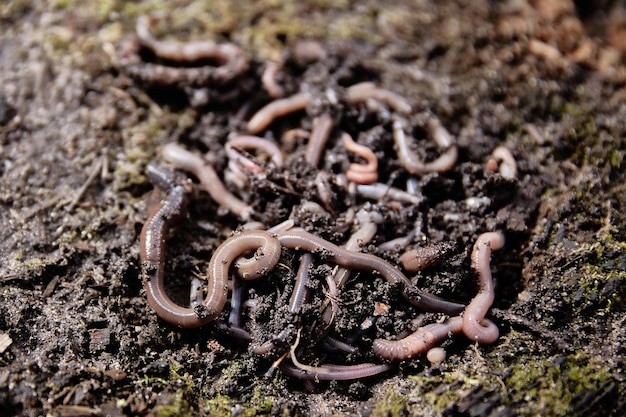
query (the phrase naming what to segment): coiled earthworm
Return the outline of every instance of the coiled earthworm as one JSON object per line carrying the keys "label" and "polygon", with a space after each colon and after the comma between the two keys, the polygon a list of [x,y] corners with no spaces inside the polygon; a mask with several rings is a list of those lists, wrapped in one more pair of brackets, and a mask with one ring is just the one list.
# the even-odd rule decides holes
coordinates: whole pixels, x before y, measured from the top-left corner
{"label": "coiled earthworm", "polygon": [[517,163],[510,150],[504,146],[498,146],[492,151],[491,158],[487,162],[487,170],[492,171],[498,170],[501,176],[508,179],[514,179],[517,175]]}
{"label": "coiled earthworm", "polygon": [[258,163],[243,155],[238,149],[252,149],[263,152],[269,155],[276,168],[282,166],[284,160],[282,152],[274,143],[264,138],[250,135],[239,135],[225,143],[225,151],[229,159],[229,167],[238,182],[245,184],[248,180],[246,174],[242,171],[241,166],[251,173],[262,174],[263,170]]}
{"label": "coiled earthworm", "polygon": [[348,133],[343,133],[341,138],[344,146],[347,150],[356,154],[366,160],[366,164],[355,163],[351,163],[348,170],[346,173],[346,177],[350,180],[362,184],[368,184],[375,183],[378,179],[378,159],[372,150],[365,146],[356,143]]}
{"label": "coiled earthworm", "polygon": [[285,63],[285,57],[281,54],[277,52],[270,60],[266,61],[264,69],[261,78],[262,85],[271,97],[277,99],[284,97],[284,89],[276,82],[276,76]]}
{"label": "coiled earthworm", "polygon": [[236,260],[234,265],[237,270],[239,276],[245,280],[254,280],[266,275],[278,262],[281,252],[281,246],[277,239],[273,237],[270,233],[263,231],[250,231],[248,232],[234,235],[230,238],[236,245],[239,240],[241,235],[245,237],[244,242],[252,238],[256,239],[256,244],[254,244],[247,250],[256,249],[254,255],[249,258],[241,256]]}
{"label": "coiled earthworm", "polygon": [[382,358],[392,360],[405,360],[420,354],[425,353],[443,340],[450,334],[461,333],[463,326],[463,320],[460,316],[455,316],[442,323],[433,323],[419,328],[412,334],[400,340],[393,340],[376,339],[373,343],[373,349],[375,354]]}
{"label": "coiled earthworm", "polygon": [[474,245],[471,257],[471,266],[478,276],[479,284],[479,290],[477,294],[471,301],[466,308],[463,314],[463,331],[468,338],[482,344],[489,344],[495,342],[499,335],[499,330],[491,320],[484,318],[494,299],[494,286],[490,266],[490,258],[492,250],[498,250],[502,248],[505,242],[504,235],[500,232],[488,232],[480,235]]}
{"label": "coiled earthworm", "polygon": [[440,123],[438,119],[434,118],[430,118],[426,125],[426,130],[440,148],[444,149],[444,152],[436,159],[430,162],[425,162],[411,149],[409,141],[406,136],[402,124],[399,120],[394,121],[393,126],[393,136],[397,149],[399,160],[406,170],[410,173],[419,175],[434,172],[444,172],[450,170],[456,162],[458,155],[457,147],[453,139],[446,129]]}
{"label": "coiled earthworm", "polygon": [[[231,237],[222,243],[215,251],[209,263],[207,274],[208,284],[207,293],[201,306],[194,309],[180,306],[173,302],[166,293],[164,286],[164,257],[165,237],[172,221],[179,216],[182,204],[178,190],[183,191],[181,186],[174,186],[157,211],[150,216],[144,225],[141,235],[141,252],[142,270],[148,301],[159,316],[169,323],[186,328],[199,327],[215,319],[222,310],[227,300],[229,268],[235,260],[250,250],[260,249],[266,256],[262,257],[263,262],[270,269],[275,265],[280,255],[280,243],[268,233],[261,231],[245,231]],[[266,269],[257,267],[247,275],[259,275],[258,271]],[[245,270],[239,273],[248,274]]]}
{"label": "coiled earthworm", "polygon": [[314,166],[318,165],[327,142],[333,127],[333,121],[331,117],[328,113],[324,113],[319,116],[314,118],[312,124],[312,129],[305,152],[305,159],[310,165]]}
{"label": "coiled earthworm", "polygon": [[267,128],[276,118],[295,112],[300,111],[305,109],[309,102],[309,98],[307,94],[303,93],[299,93],[286,98],[275,100],[271,102],[256,112],[247,124],[247,129],[250,133],[255,134]]}
{"label": "coiled earthworm", "polygon": [[411,113],[412,109],[411,105],[401,96],[391,91],[377,87],[373,82],[363,82],[351,86],[346,89],[346,101],[351,104],[354,104],[364,102],[368,100],[374,100],[383,102],[397,112],[407,115]]}
{"label": "coiled earthworm", "polygon": [[253,212],[253,208],[236,197],[227,190],[219,177],[213,168],[200,157],[186,150],[174,143],[170,143],[165,146],[162,151],[162,155],[164,159],[172,164],[177,168],[190,172],[197,177],[203,187],[219,205],[227,208],[244,220],[248,220]]}
{"label": "coiled earthworm", "polygon": [[301,250],[317,253],[341,266],[352,269],[369,271],[376,270],[390,283],[401,283],[404,287],[403,295],[415,306],[424,310],[431,311],[445,312],[449,314],[457,314],[464,309],[464,305],[445,300],[416,288],[406,276],[396,268],[379,257],[369,254],[349,251],[305,231],[296,229],[291,229],[278,234],[277,238],[283,246],[290,249]]}

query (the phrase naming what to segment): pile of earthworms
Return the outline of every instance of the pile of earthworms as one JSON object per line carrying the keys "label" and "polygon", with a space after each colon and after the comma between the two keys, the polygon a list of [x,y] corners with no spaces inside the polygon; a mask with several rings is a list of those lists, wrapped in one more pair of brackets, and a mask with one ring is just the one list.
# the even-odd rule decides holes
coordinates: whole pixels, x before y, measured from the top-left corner
{"label": "pile of earthworms", "polygon": [[[196,328],[214,321],[228,334],[249,344],[248,350],[256,355],[272,357],[274,367],[290,376],[307,380],[348,380],[372,376],[393,369],[397,363],[424,354],[432,363],[444,360],[445,352],[438,346],[454,335],[462,335],[479,344],[495,343],[500,331],[487,315],[494,298],[494,285],[491,273],[491,252],[504,246],[504,234],[499,231],[487,231],[477,237],[471,255],[471,269],[478,282],[477,293],[468,304],[446,300],[421,289],[403,272],[412,273],[428,268],[446,254],[441,245],[415,246],[422,225],[416,224],[416,231],[378,244],[377,253],[399,253],[400,266],[368,250],[388,218],[383,209],[388,206],[397,211],[421,207],[427,198],[416,187],[415,177],[444,175],[455,167],[459,154],[456,141],[435,115],[416,111],[406,98],[366,80],[344,87],[334,85],[317,94],[302,85],[300,90],[288,96],[276,80],[290,55],[286,54],[267,64],[259,80],[268,102],[250,115],[241,131],[213,140],[223,144],[228,163],[223,173],[213,167],[214,156],[202,156],[172,142],[162,148],[161,158],[166,164],[150,163],[145,174],[164,196],[157,205],[152,205],[141,233],[141,275],[150,307],[166,322],[185,328]],[[249,71],[250,59],[234,44],[205,41],[183,43],[158,40],[151,34],[151,26],[168,15],[155,14],[138,19],[136,40],[125,45],[120,54],[120,67],[134,78],[159,84],[202,85],[233,85]],[[192,277],[188,305],[176,304],[166,291],[166,238],[174,225],[185,218],[194,182],[180,171],[190,174],[220,207],[227,209],[241,220],[230,236],[213,251],[204,277]],[[252,331],[248,321],[256,301],[248,290],[251,281],[284,274],[277,269],[287,267],[290,293],[275,310],[286,311],[286,318],[276,327]],[[379,139],[394,151],[401,170],[408,183],[406,190],[393,185],[392,177],[380,182],[381,166],[377,153],[357,138],[360,116],[376,122]],[[297,201],[280,224],[262,224],[254,200],[260,193],[254,188],[263,183],[273,183],[275,193],[284,192]],[[440,319],[428,324],[406,321],[404,334],[377,336],[375,322],[399,310],[437,313]],[[353,232],[345,243],[332,235],[323,237],[299,225],[298,209],[328,218]],[[499,146],[481,166],[485,176],[500,176],[514,182],[517,173],[516,162],[508,149]],[[366,297],[373,285],[388,288],[375,293],[374,307],[350,329],[337,318],[348,315],[352,306],[345,301],[360,287],[359,297]],[[306,193],[273,182],[275,178],[287,178],[296,159],[302,162],[315,177]],[[326,50],[316,42],[302,42],[294,54],[312,61],[326,59]],[[417,152],[411,133],[420,128],[437,145],[428,152]],[[355,157],[334,160],[329,146],[342,147]],[[303,120],[300,126],[281,130],[279,120]],[[147,48],[157,59],[152,62],[143,61],[140,48]],[[248,100],[239,114],[248,114],[251,104]],[[350,112],[357,114],[357,123],[347,122]],[[303,363],[302,358],[316,358],[314,363]]]}

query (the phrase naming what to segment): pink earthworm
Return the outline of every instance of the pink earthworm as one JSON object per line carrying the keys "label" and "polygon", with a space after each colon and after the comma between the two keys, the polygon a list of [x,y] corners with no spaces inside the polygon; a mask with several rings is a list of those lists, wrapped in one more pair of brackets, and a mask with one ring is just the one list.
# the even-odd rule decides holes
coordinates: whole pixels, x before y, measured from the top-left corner
{"label": "pink earthworm", "polygon": [[461,333],[463,326],[463,319],[459,316],[455,316],[442,323],[434,323],[418,328],[415,332],[404,338],[399,340],[393,340],[376,339],[373,343],[373,349],[375,354],[381,358],[400,361],[409,359],[417,355],[425,353],[435,346],[451,334]]}
{"label": "pink earthworm", "polygon": [[398,283],[404,286],[403,294],[407,300],[417,307],[427,311],[444,312],[450,314],[457,314],[464,309],[464,305],[445,300],[416,288],[406,276],[392,265],[379,257],[369,254],[350,251],[300,229],[291,229],[284,232],[280,232],[277,237],[282,246],[290,249],[301,250],[322,254],[325,258],[347,268],[366,271],[376,270],[390,283]]}
{"label": "pink earthworm", "polygon": [[439,261],[443,253],[449,250],[452,246],[448,243],[440,243],[424,247],[422,247],[404,252],[400,257],[400,260],[406,270],[409,271],[414,272],[422,270],[430,266]]}
{"label": "pink earthworm", "polygon": [[270,60],[266,61],[264,70],[261,77],[261,81],[263,86],[270,96],[275,99],[283,98],[284,94],[284,90],[276,81],[276,75],[282,68],[285,62],[285,58],[281,53],[276,53]]}
{"label": "pink earthworm", "polygon": [[247,124],[247,129],[251,134],[255,134],[265,129],[277,118],[292,113],[306,109],[309,102],[309,98],[307,94],[303,93],[299,93],[289,97],[276,100],[274,100],[256,112]]}
{"label": "pink earthworm", "polygon": [[378,179],[378,159],[372,150],[365,146],[355,142],[349,134],[343,133],[341,138],[345,148],[349,151],[354,153],[366,160],[366,164],[351,163],[347,172],[346,173],[346,177],[350,180],[362,184],[370,184],[375,183]]}
{"label": "pink earthworm", "polygon": [[333,127],[333,121],[330,115],[326,113],[324,113],[313,119],[313,126],[307,145],[305,152],[305,160],[311,165],[316,167],[318,165],[327,142]]}
{"label": "pink earthworm", "polygon": [[411,174],[421,175],[433,172],[444,172],[449,170],[453,167],[457,160],[458,154],[457,147],[452,137],[436,118],[430,118],[426,125],[426,129],[428,133],[434,140],[440,148],[444,149],[443,153],[436,159],[430,162],[425,162],[410,148],[410,142],[405,133],[403,125],[399,120],[394,121],[393,126],[393,136],[397,149],[399,159],[404,168]]}
{"label": "pink earthworm", "polygon": [[[166,191],[167,195],[158,208],[149,215],[141,231],[140,242],[141,273],[149,304],[161,318],[171,324],[186,328],[199,327],[215,319],[222,310],[227,300],[229,269],[234,260],[251,250],[262,248],[263,254],[270,254],[262,263],[272,258],[277,262],[280,254],[280,243],[267,232],[253,231],[243,232],[228,239],[216,249],[209,263],[207,274],[208,284],[207,293],[201,305],[194,308],[182,307],[172,301],[165,291],[164,281],[165,243],[168,231],[172,224],[184,214],[186,205],[186,199],[184,187],[173,182],[171,171],[148,164],[147,175],[155,184]],[[265,263],[269,269],[274,266]]]}
{"label": "pink earthworm", "polygon": [[499,335],[499,330],[491,320],[484,318],[494,299],[494,286],[490,266],[491,251],[501,249],[504,245],[505,240],[504,235],[500,232],[488,232],[480,235],[474,245],[471,257],[472,270],[474,270],[478,276],[479,284],[479,290],[477,294],[471,301],[466,308],[463,314],[463,331],[468,338],[482,344],[489,344],[495,342]]}
{"label": "pink earthworm", "polygon": [[407,115],[411,113],[412,109],[411,105],[401,96],[391,91],[377,87],[373,82],[363,82],[351,86],[346,89],[346,101],[350,104],[362,103],[368,100],[374,100],[382,102],[386,104],[397,112]]}
{"label": "pink earthworm", "polygon": [[197,177],[203,187],[219,205],[227,208],[244,220],[248,220],[253,212],[253,208],[236,197],[227,190],[212,166],[203,161],[202,158],[186,150],[174,143],[170,143],[163,148],[162,154],[164,159],[172,164],[177,168],[190,172]]}
{"label": "pink earthworm", "polygon": [[300,312],[306,300],[308,293],[309,273],[309,269],[313,263],[313,256],[309,252],[302,255],[299,268],[296,275],[296,279],[293,291],[290,300],[289,307],[289,311],[294,314]]}

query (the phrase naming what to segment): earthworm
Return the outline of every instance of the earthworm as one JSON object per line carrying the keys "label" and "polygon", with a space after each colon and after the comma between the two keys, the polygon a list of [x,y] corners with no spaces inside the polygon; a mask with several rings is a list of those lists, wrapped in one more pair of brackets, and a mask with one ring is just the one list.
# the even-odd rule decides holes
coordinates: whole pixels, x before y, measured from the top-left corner
{"label": "earthworm", "polygon": [[498,146],[492,151],[491,158],[487,162],[487,170],[492,171],[498,170],[502,177],[509,179],[514,179],[517,175],[517,163],[510,150],[504,146]]}
{"label": "earthworm", "polygon": [[163,148],[162,153],[164,159],[172,164],[177,168],[190,172],[196,176],[203,187],[219,205],[227,208],[244,220],[248,220],[253,212],[253,208],[236,197],[227,190],[219,177],[213,168],[198,156],[173,143],[169,143]]}
{"label": "earthworm", "polygon": [[444,149],[443,153],[436,159],[430,162],[425,162],[411,149],[409,140],[405,134],[402,124],[399,120],[394,121],[393,126],[393,137],[396,145],[399,159],[403,166],[409,173],[419,175],[434,172],[444,172],[450,170],[456,162],[458,155],[457,147],[453,139],[446,129],[441,125],[438,119],[434,118],[430,118],[426,125],[426,130],[440,148]]}
{"label": "earthworm", "polygon": [[284,161],[282,152],[273,142],[261,137],[249,135],[239,135],[225,143],[225,151],[229,159],[229,168],[238,180],[245,184],[248,179],[246,175],[240,168],[243,167],[250,172],[259,174],[263,174],[263,169],[254,161],[242,154],[238,149],[252,149],[263,152],[269,155],[273,163],[278,167],[282,166]]}
{"label": "earthworm", "polygon": [[415,332],[404,338],[399,340],[393,340],[376,339],[373,343],[373,349],[375,354],[382,358],[392,360],[406,360],[418,355],[426,352],[447,337],[452,333],[460,333],[463,328],[463,319],[459,316],[455,316],[442,323],[434,323],[418,328]]}
{"label": "earthworm", "polygon": [[[226,241],[232,241],[235,246],[240,239],[245,243],[240,244],[241,249],[246,245],[247,249],[240,252],[242,256],[247,250],[255,249],[255,253],[252,257],[248,258],[240,256],[235,260],[234,265],[240,277],[245,280],[254,280],[266,275],[278,262],[281,252],[281,244],[270,233],[263,231],[247,231],[232,236]],[[245,242],[250,240],[254,242]]]}
{"label": "earthworm", "polygon": [[280,53],[276,53],[274,57],[265,63],[265,68],[262,74],[261,79],[262,84],[269,95],[275,99],[283,98],[284,94],[284,91],[282,87],[277,84],[276,80],[276,76],[278,72],[283,66],[285,62],[285,58]]}
{"label": "earthworm", "polygon": [[353,346],[346,343],[342,341],[330,336],[326,336],[322,341],[323,345],[328,349],[334,351],[338,351],[347,353],[352,354],[357,353],[358,349]]}
{"label": "earthworm", "polygon": [[198,85],[203,83],[199,80],[227,81],[232,79],[246,71],[248,67],[248,59],[240,48],[231,43],[225,43],[219,44],[213,41],[180,42],[176,41],[161,41],[156,39],[151,32],[151,28],[154,23],[169,17],[168,12],[160,12],[141,16],[137,19],[136,28],[137,35],[143,45],[151,49],[155,55],[163,59],[185,63],[194,63],[208,58],[217,62],[218,66],[205,66],[201,68],[186,67],[182,68],[175,68],[153,65],[157,67],[163,67],[162,71],[184,78],[191,78],[192,74],[198,81]]}
{"label": "earthworm", "polygon": [[488,232],[480,235],[474,245],[471,257],[471,266],[478,276],[479,284],[479,290],[477,294],[471,301],[466,308],[463,314],[463,331],[468,338],[482,344],[489,344],[495,342],[499,335],[499,330],[491,320],[484,318],[494,299],[494,286],[490,266],[490,258],[492,250],[498,250],[502,248],[505,240],[504,235],[500,232]]}
{"label": "earthworm", "polygon": [[295,112],[300,111],[305,109],[309,102],[309,98],[307,94],[303,93],[299,93],[286,98],[275,100],[271,102],[256,112],[247,124],[247,129],[251,134],[255,134],[267,128],[276,118]]}
{"label": "earthworm", "polygon": [[300,265],[297,272],[294,288],[290,299],[289,308],[289,312],[294,313],[299,313],[305,301],[308,294],[309,273],[309,269],[313,262],[313,256],[309,253],[304,253],[301,258]]}
{"label": "earthworm", "polygon": [[387,198],[404,202],[416,205],[420,205],[424,198],[421,196],[410,194],[400,189],[381,183],[375,183],[371,184],[357,184],[356,191],[361,197],[377,200],[382,200],[383,198]]}
{"label": "earthworm", "polygon": [[228,320],[229,325],[234,327],[241,328],[242,326],[242,316],[245,288],[245,283],[241,281],[241,279],[234,275],[232,281],[231,301],[230,303],[231,309]]}
{"label": "earthworm", "polygon": [[400,260],[406,270],[409,271],[414,272],[422,270],[432,265],[441,259],[442,254],[451,249],[451,245],[448,243],[440,243],[424,247],[422,247],[404,252],[400,257]]}
{"label": "earthworm", "polygon": [[285,375],[307,380],[348,380],[364,378],[376,375],[387,371],[394,368],[395,364],[382,364],[366,363],[355,365],[340,365],[324,364],[319,367],[308,366],[307,369],[302,369],[288,363],[284,362],[279,366],[281,370]]}
{"label": "earthworm", "polygon": [[433,347],[427,351],[426,357],[428,361],[432,364],[438,364],[444,361],[446,357],[446,350],[440,347]]}
{"label": "earthworm", "polygon": [[363,82],[351,86],[346,89],[346,101],[350,104],[357,104],[371,99],[385,103],[394,110],[400,113],[407,115],[411,113],[412,109],[411,105],[401,96],[391,91],[377,87],[373,82]]}
{"label": "earthworm", "polygon": [[378,179],[378,159],[372,150],[365,146],[355,142],[349,134],[343,132],[342,137],[342,141],[344,146],[347,150],[356,154],[366,160],[366,164],[351,163],[347,172],[346,175],[349,180],[362,184],[368,184],[375,183]]}
{"label": "earthworm", "polygon": [[292,229],[279,233],[277,237],[282,246],[290,249],[301,250],[318,253],[341,266],[352,269],[363,270],[377,270],[389,283],[401,283],[404,287],[403,295],[415,306],[424,310],[443,312],[450,314],[457,314],[464,309],[464,305],[445,300],[418,289],[396,268],[379,257],[369,254],[349,251],[305,231],[296,229]]}
{"label": "earthworm", "polygon": [[328,113],[324,113],[319,116],[314,118],[312,124],[312,129],[305,152],[305,159],[310,165],[314,166],[318,165],[327,142],[333,127],[333,121],[331,117]]}

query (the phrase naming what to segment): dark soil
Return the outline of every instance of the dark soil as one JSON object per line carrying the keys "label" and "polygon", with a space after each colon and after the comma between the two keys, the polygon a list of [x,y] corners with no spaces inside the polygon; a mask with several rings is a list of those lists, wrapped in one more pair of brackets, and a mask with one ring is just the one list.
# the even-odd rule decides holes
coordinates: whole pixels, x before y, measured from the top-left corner
{"label": "dark soil", "polygon": [[[291,1],[49,2],[8,1],[0,9],[0,414],[35,416],[206,415],[430,415],[454,416],[565,415],[621,416],[626,403],[623,368],[626,338],[626,189],[623,158],[626,151],[626,11],[620,2],[521,1],[413,2],[409,6],[384,1],[292,2]],[[140,276],[138,239],[154,189],[142,172],[149,161],[161,163],[160,148],[171,141],[208,158],[221,174],[228,165],[223,146],[231,132],[241,132],[252,113],[270,100],[260,81],[264,65],[279,52],[287,62],[276,78],[288,95],[306,90],[314,99],[305,111],[281,118],[262,134],[280,144],[283,133],[294,128],[310,130],[314,116],[331,113],[335,126],[318,167],[303,162],[305,140],[282,144],[287,157],[283,168],[266,167],[266,177],[251,177],[244,193],[231,189],[256,209],[252,218],[270,227],[290,218],[307,230],[341,246],[357,228],[349,219],[349,210],[367,209],[384,217],[372,242],[361,249],[397,265],[401,251],[381,251],[377,245],[418,230],[409,247],[445,247],[439,262],[409,276],[421,289],[466,304],[477,291],[469,260],[473,243],[482,232],[502,230],[507,245],[491,257],[497,296],[490,315],[502,334],[493,346],[474,345],[459,335],[444,342],[448,357],[440,366],[416,357],[383,374],[357,381],[304,383],[271,367],[293,345],[298,327],[303,329],[298,358],[308,364],[380,362],[371,351],[372,339],[394,337],[420,324],[443,319],[442,314],[422,314],[400,296],[400,289],[370,272],[355,273],[337,299],[341,307],[329,332],[341,339],[350,338],[380,303],[390,307],[367,332],[353,339],[358,352],[343,355],[319,348],[319,307],[325,298],[325,277],[334,265],[324,265],[318,253],[304,313],[296,318],[287,309],[300,256],[284,249],[279,266],[248,287],[252,302],[243,320],[254,341],[247,346],[225,333],[228,309],[215,321],[200,329],[180,329],[161,321],[147,303]],[[215,39],[240,45],[250,58],[250,69],[233,83],[200,87],[189,84],[164,85],[128,72],[119,61],[120,48],[133,36],[136,17],[165,7],[172,9],[173,22],[158,35],[182,39]],[[397,159],[392,137],[392,113],[383,105],[348,105],[343,96],[346,86],[369,80],[406,98],[417,112],[409,117],[426,160],[438,153],[418,125],[425,112],[436,116],[457,140],[460,159],[450,172],[411,177]],[[182,303],[190,277],[204,271],[215,248],[244,223],[195,186],[189,197],[189,215],[172,230],[168,243],[166,272],[172,296]],[[344,151],[338,133],[345,130],[379,157],[379,182],[404,190],[411,181],[423,201],[419,206],[386,198],[377,201],[360,197],[343,188],[336,177],[358,159]],[[500,144],[510,148],[518,163],[518,177],[509,180],[484,168],[491,151]],[[316,39],[327,55],[322,60],[304,60],[293,53],[293,45],[300,39]],[[250,350],[287,330],[267,358],[254,355]],[[328,172],[329,201],[320,198],[316,179],[319,172]],[[309,201],[323,205],[321,212],[307,209]]]}

